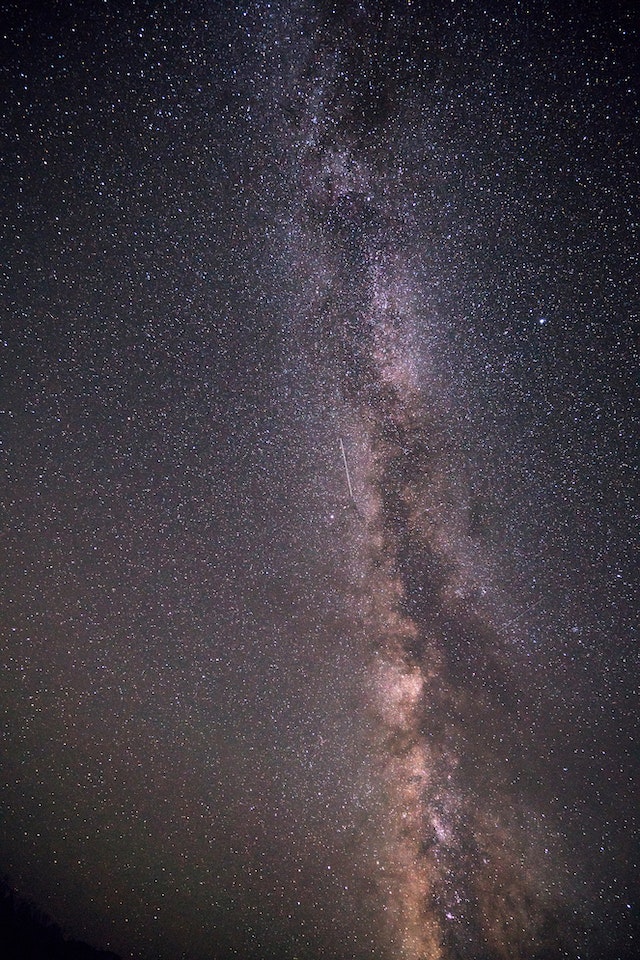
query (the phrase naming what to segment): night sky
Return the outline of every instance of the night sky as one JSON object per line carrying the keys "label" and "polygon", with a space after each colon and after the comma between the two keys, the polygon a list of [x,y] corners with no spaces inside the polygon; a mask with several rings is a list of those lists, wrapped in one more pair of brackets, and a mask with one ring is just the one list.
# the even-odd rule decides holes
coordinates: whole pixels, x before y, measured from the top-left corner
{"label": "night sky", "polygon": [[138,960],[630,960],[640,955],[638,876],[638,432],[640,15],[631,3],[492,2],[133,2],[2,3],[1,251],[2,449],[0,560],[0,873],[16,891],[48,913],[71,936]]}

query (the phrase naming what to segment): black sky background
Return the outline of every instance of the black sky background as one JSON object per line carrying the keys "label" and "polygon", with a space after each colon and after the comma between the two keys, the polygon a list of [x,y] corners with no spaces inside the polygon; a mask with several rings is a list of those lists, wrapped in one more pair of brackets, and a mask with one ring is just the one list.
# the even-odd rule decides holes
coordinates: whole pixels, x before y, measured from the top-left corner
{"label": "black sky background", "polygon": [[[383,876],[389,788],[380,772],[378,722],[367,706],[372,659],[359,604],[372,580],[365,525],[349,502],[337,439],[345,437],[361,503],[372,482],[357,390],[336,371],[371,362],[358,320],[367,288],[365,258],[376,243],[403,264],[416,321],[407,353],[417,369],[450,508],[442,522],[484,587],[472,618],[486,633],[469,638],[450,624],[441,687],[472,695],[478,682],[492,705],[485,718],[467,708],[466,750],[455,749],[467,799],[487,775],[475,806],[489,820],[516,799],[511,830],[563,935],[533,933],[528,957],[633,957],[637,948],[637,640],[638,14],[624,4],[210,4],[90,3],[3,4],[2,603],[0,870],[20,893],[36,901],[73,935],[128,957],[389,957]],[[341,151],[368,172],[366,191],[338,194],[330,164]],[[470,920],[467,936],[443,940],[442,957],[486,957]]]}

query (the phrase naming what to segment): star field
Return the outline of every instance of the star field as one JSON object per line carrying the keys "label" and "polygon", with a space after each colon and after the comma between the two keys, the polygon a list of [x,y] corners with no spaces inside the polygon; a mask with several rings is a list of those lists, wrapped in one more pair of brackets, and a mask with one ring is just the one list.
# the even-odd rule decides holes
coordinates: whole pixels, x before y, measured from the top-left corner
{"label": "star field", "polygon": [[626,4],[260,2],[179,4],[70,2],[2,6],[2,416],[0,872],[11,888],[46,911],[68,934],[126,958],[405,960],[630,960],[638,951],[637,482],[638,452],[638,15]]}

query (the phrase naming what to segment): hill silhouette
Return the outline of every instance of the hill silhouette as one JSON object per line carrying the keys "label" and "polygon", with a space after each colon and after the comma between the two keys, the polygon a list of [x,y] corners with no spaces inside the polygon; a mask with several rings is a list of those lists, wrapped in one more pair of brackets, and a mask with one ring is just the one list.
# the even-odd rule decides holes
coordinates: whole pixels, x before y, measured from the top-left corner
{"label": "hill silhouette", "polygon": [[21,897],[4,881],[0,879],[0,955],[3,960],[122,960],[119,956],[111,951],[99,950],[81,941],[66,938],[61,928],[45,913],[33,903]]}

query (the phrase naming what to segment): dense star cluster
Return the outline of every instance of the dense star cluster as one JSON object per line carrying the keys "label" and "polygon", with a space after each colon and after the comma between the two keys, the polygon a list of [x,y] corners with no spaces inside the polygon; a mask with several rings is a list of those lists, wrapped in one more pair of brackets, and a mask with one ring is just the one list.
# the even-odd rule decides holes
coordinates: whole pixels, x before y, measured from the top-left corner
{"label": "dense star cluster", "polygon": [[631,960],[640,950],[638,879],[637,603],[639,18],[630,5],[295,0],[188,4],[67,0],[53,5],[3,3],[2,472],[0,703],[2,715],[0,854],[5,919],[23,897],[57,922],[56,943],[83,940],[131,960]]}

